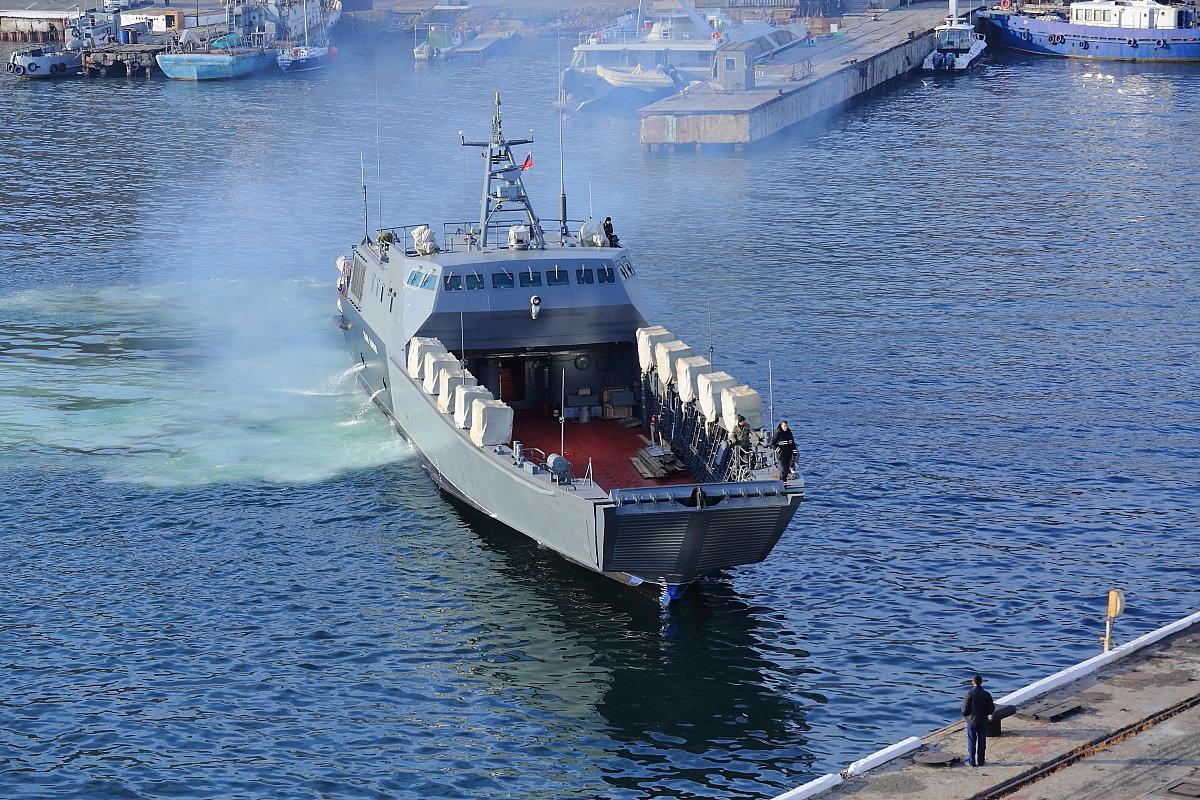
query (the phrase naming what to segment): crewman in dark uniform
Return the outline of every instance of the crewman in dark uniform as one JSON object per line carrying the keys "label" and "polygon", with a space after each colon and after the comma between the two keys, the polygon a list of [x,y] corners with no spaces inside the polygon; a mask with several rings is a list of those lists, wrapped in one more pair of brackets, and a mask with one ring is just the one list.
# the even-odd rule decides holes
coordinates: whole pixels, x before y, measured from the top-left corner
{"label": "crewman in dark uniform", "polygon": [[987,691],[982,688],[983,678],[979,675],[974,675],[971,682],[973,686],[963,700],[961,712],[966,721],[966,731],[968,758],[968,764],[973,767],[985,765],[986,736],[989,718],[995,709],[993,698]]}
{"label": "crewman in dark uniform", "polygon": [[781,421],[770,441],[770,446],[775,449],[779,471],[779,480],[786,482],[791,474],[793,464],[796,458],[797,450],[793,435],[786,421]]}

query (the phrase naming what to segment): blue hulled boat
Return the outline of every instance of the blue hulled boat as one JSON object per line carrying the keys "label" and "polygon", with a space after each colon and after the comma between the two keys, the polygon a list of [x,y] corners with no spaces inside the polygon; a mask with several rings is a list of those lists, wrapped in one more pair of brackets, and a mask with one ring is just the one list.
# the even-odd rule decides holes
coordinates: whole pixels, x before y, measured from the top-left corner
{"label": "blue hulled boat", "polygon": [[157,63],[164,74],[171,78],[186,80],[211,80],[235,78],[254,73],[267,67],[275,61],[275,49],[261,44],[247,45],[238,34],[234,33],[210,44],[207,50],[198,52],[177,52],[163,53],[156,56]]}
{"label": "blue hulled boat", "polygon": [[978,12],[977,17],[986,33],[1010,49],[1036,54],[1095,59],[1142,61],[1200,61],[1200,13],[1195,6],[1159,3],[1154,0],[1081,0],[1055,12],[1033,14],[1019,7],[1011,8],[1011,0],[1001,0],[1000,7]]}

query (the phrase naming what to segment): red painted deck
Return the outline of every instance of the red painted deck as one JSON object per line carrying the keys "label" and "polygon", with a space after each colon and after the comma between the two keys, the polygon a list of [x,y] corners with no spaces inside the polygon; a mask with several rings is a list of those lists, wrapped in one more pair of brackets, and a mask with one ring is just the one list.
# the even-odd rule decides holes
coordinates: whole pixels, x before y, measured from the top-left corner
{"label": "red painted deck", "polygon": [[[641,426],[626,429],[616,420],[594,419],[586,424],[567,419],[563,433],[564,450],[561,454],[572,464],[572,472],[577,477],[584,477],[590,457],[595,484],[606,490],[694,483],[695,479],[686,473],[659,479],[644,478],[628,459],[647,444],[638,435],[644,433]],[[559,452],[560,422],[552,417],[543,417],[535,410],[516,410],[514,417],[513,440],[521,442],[523,446],[534,446],[548,454]]]}

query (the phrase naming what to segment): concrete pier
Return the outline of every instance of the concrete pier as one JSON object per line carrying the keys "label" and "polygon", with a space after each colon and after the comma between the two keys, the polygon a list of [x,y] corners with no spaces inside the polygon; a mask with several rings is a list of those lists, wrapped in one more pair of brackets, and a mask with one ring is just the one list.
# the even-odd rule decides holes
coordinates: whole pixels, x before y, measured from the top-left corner
{"label": "concrete pier", "polygon": [[90,77],[109,77],[122,75],[137,76],[148,76],[157,69],[156,54],[168,51],[168,45],[157,43],[141,43],[139,44],[112,44],[84,50],[83,55],[84,74]]}
{"label": "concrete pier", "polygon": [[1015,714],[1000,722],[1001,735],[988,737],[985,767],[966,767],[964,725],[961,721],[919,738],[915,737],[851,765],[839,774],[829,775],[774,798],[778,800],[907,800],[981,800],[1004,797],[1104,800],[1111,798],[1196,798],[1200,793],[1200,613],[1118,648],[995,701],[1015,706]]}
{"label": "concrete pier", "polygon": [[450,59],[476,59],[481,60],[501,50],[515,41],[518,37],[510,32],[490,32],[480,34],[468,41],[450,49]]}
{"label": "concrete pier", "polygon": [[[724,87],[713,80],[640,109],[642,142],[647,152],[673,151],[679,146],[731,145],[737,148],[760,140],[790,126],[837,107],[919,67],[933,48],[932,29],[947,17],[946,3],[925,3],[869,14],[838,34],[817,39],[813,45],[797,45],[756,66],[748,65],[746,78],[737,82],[748,88],[732,88],[727,79]],[[719,80],[727,58],[732,65],[738,55],[734,45],[717,51]],[[976,5],[964,2],[959,13],[968,14]]]}

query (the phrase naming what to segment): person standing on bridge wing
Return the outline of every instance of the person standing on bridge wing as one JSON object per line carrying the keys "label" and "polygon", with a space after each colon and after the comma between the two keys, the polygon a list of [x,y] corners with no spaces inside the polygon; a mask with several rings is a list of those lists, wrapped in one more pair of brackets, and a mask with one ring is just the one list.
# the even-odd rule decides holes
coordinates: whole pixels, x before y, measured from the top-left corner
{"label": "person standing on bridge wing", "polygon": [[996,708],[992,696],[982,686],[983,678],[976,673],[971,680],[972,688],[966,695],[962,703],[961,712],[966,721],[966,731],[968,764],[973,767],[981,767],[985,765],[986,736],[989,718]]}

